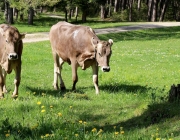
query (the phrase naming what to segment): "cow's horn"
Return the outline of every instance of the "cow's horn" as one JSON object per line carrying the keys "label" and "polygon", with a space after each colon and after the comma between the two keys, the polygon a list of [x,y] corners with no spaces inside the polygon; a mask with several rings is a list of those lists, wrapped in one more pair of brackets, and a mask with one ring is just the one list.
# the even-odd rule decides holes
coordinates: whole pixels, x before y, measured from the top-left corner
{"label": "cow's horn", "polygon": [[108,42],[112,45],[113,44],[113,40],[111,39],[109,39]]}

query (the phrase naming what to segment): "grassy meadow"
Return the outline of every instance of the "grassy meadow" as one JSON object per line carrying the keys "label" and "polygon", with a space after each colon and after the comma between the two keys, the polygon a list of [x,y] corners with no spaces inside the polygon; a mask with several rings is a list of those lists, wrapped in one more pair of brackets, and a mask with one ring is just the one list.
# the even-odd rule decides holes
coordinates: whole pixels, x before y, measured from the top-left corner
{"label": "grassy meadow", "polygon": [[108,73],[99,72],[99,81],[100,95],[96,95],[92,81],[91,68],[83,72],[79,67],[78,72],[79,80],[77,84],[77,90],[73,92],[71,89],[72,84],[71,77],[71,67],[64,63],[63,72],[63,76],[67,91],[54,91],[52,87],[53,77],[53,62],[50,45],[49,41],[30,43],[25,43],[22,58],[22,79],[19,90],[19,97],[15,100],[11,99],[11,94],[14,88],[13,81],[14,73],[7,76],[7,86],[9,91],[0,102],[0,138],[10,140],[37,140],[41,139],[64,140],[108,140],[112,139],[117,140],[176,140],[180,139],[180,107],[178,102],[168,103],[168,93],[172,84],[180,84],[180,51],[179,47],[180,41],[180,27],[165,28],[144,30],[112,34],[99,35],[100,38],[106,40],[111,37],[114,41],[112,48],[112,55],[110,63],[111,71]]}

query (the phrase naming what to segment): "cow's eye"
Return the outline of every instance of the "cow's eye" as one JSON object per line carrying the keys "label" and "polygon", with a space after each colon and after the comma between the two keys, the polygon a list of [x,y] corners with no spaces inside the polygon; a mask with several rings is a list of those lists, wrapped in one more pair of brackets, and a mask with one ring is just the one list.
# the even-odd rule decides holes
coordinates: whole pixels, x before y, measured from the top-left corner
{"label": "cow's eye", "polygon": [[8,43],[8,40],[6,38],[6,43]]}
{"label": "cow's eye", "polygon": [[102,57],[101,53],[99,53],[99,56]]}

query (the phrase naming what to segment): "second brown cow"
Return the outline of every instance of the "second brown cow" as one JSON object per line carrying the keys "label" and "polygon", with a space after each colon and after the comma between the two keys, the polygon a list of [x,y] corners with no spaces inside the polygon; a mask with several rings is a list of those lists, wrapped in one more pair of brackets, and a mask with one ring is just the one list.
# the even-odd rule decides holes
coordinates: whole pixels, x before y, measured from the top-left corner
{"label": "second brown cow", "polygon": [[75,87],[78,80],[77,69],[79,67],[81,67],[83,71],[84,70],[89,67],[91,66],[92,67],[93,75],[93,82],[95,87],[96,93],[97,94],[99,93],[98,82],[98,66],[100,66],[102,71],[105,72],[109,72],[110,70],[109,64],[111,53],[112,53],[111,48],[113,42],[112,38],[107,41],[101,41],[96,35],[93,29],[89,27],[85,26],[75,25],[65,22],[59,22],[51,27],[50,34],[50,39],[52,50],[54,61],[54,81],[53,83],[54,89],[58,89],[58,77],[59,75],[60,83],[60,87],[61,89],[65,89],[65,85],[62,78],[61,73],[62,66],[64,62],[67,62],[72,68],[72,79],[73,83],[72,90],[73,90],[77,89]]}
{"label": "second brown cow", "polygon": [[21,77],[21,57],[23,48],[23,44],[22,40],[25,36],[25,34],[20,34],[17,28],[14,27],[6,24],[1,24],[0,27],[0,98],[2,98],[4,97],[4,93],[7,92],[6,87],[6,75],[11,73],[13,69],[15,72],[15,77],[14,81],[15,87],[12,96],[13,98],[17,98],[18,94],[18,88],[20,83]]}

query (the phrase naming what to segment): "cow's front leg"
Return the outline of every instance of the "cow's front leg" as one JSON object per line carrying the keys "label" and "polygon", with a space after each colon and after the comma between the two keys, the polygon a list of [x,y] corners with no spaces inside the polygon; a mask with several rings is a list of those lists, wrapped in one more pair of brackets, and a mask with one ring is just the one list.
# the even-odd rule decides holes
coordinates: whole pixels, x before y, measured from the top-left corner
{"label": "cow's front leg", "polygon": [[93,77],[93,83],[95,87],[96,93],[97,94],[99,94],[98,81],[98,64],[97,66],[96,62],[92,65]]}
{"label": "cow's front leg", "polygon": [[76,83],[78,82],[78,78],[77,71],[78,65],[76,61],[77,60],[73,60],[71,61],[72,73],[72,79],[73,83],[72,90],[76,90]]}
{"label": "cow's front leg", "polygon": [[15,77],[14,82],[15,86],[12,96],[12,98],[17,98],[18,96],[18,89],[20,84],[21,76],[21,64],[19,64],[19,66],[14,69],[15,71]]}
{"label": "cow's front leg", "polygon": [[4,81],[3,78],[2,69],[0,67],[0,99],[2,99],[4,97],[3,92]]}
{"label": "cow's front leg", "polygon": [[3,89],[3,93],[7,93],[6,84],[6,76],[7,74],[3,68],[2,72],[4,83]]}

